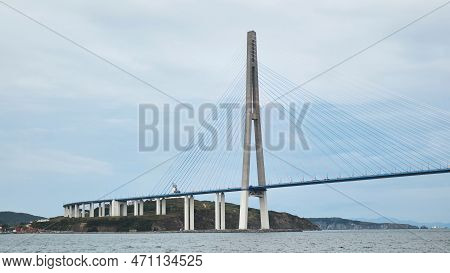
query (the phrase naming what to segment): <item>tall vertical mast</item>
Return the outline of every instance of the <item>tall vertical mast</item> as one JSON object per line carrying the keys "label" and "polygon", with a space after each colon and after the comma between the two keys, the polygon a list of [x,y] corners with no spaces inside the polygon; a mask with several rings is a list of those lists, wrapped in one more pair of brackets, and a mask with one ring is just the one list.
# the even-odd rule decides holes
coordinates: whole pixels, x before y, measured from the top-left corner
{"label": "tall vertical mast", "polygon": [[[248,219],[248,199],[250,194],[249,190],[250,164],[252,125],[252,119],[255,130],[255,140],[257,167],[258,181],[258,186],[266,186],[262,139],[262,135],[260,114],[259,95],[258,72],[256,34],[253,30],[247,33],[247,57],[246,80],[246,106],[244,142],[242,177],[242,182],[241,186],[243,190],[241,193],[239,229],[247,229]],[[257,194],[260,200],[261,229],[269,229],[269,219],[268,215],[266,191],[262,191]]]}

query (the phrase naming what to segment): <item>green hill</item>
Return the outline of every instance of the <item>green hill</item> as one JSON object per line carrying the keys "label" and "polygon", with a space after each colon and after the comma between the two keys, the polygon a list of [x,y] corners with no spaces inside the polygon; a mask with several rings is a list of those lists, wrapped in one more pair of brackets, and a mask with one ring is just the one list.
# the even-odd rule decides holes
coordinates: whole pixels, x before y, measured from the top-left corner
{"label": "green hill", "polygon": [[[133,217],[133,206],[128,206],[128,217],[76,218],[68,218],[60,217],[52,218],[49,222],[41,223],[33,223],[33,227],[54,231],[96,232],[117,232],[140,231],[178,231],[184,228],[184,204],[182,199],[169,199],[167,202],[167,215],[155,215],[155,202],[145,202],[144,209],[144,216]],[[270,211],[269,216],[272,230],[273,229],[318,230],[318,226],[303,218],[286,213]],[[214,202],[202,201],[195,201],[195,230],[213,230],[215,217],[214,210]],[[226,203],[226,229],[237,229],[239,220],[239,206],[234,204]],[[248,229],[259,229],[260,225],[259,210],[249,208]],[[97,208],[95,214],[98,215]]]}
{"label": "green hill", "polygon": [[308,220],[317,225],[323,230],[350,230],[371,229],[418,229],[419,227],[407,224],[389,223],[376,223],[360,221],[338,218],[335,217],[331,218],[308,218]]}
{"label": "green hill", "polygon": [[19,213],[7,211],[2,211],[4,212],[0,212],[0,224],[3,224],[11,226],[21,224],[28,224],[29,222],[39,220],[45,218],[38,216],[36,216],[24,213]]}

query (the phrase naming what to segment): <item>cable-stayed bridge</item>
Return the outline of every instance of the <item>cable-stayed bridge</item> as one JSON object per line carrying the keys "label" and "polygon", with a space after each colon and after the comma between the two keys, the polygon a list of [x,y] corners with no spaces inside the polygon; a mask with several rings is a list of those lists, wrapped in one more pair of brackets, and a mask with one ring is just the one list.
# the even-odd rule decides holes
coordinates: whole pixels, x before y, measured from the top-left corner
{"label": "cable-stayed bridge", "polygon": [[[449,134],[450,124],[447,112],[432,107],[392,93],[382,92],[376,97],[368,93],[357,101],[341,101],[347,97],[344,92],[352,92],[352,88],[360,90],[374,87],[357,80],[350,80],[349,87],[339,91],[337,100],[333,103],[321,98],[315,90],[294,83],[267,66],[257,62],[256,32],[250,31],[247,35],[246,62],[218,103],[230,110],[224,113],[213,113],[209,118],[218,134],[211,133],[211,127],[202,128],[199,133],[203,135],[203,145],[195,144],[193,139],[189,141],[190,148],[178,155],[151,193],[142,196],[73,202],[64,205],[64,217],[84,217],[127,216],[127,207],[132,204],[135,216],[144,215],[144,201],[156,201],[156,214],[166,214],[167,198],[184,198],[185,230],[194,230],[194,198],[199,195],[216,194],[215,217],[216,229],[225,229],[225,193],[241,192],[239,229],[247,229],[248,215],[248,201],[251,196],[259,199],[261,223],[261,229],[270,229],[267,199],[268,190],[278,188],[383,179],[449,173],[448,161],[450,152]],[[231,110],[243,108],[230,119]],[[211,147],[204,143],[215,143]],[[313,175],[318,169],[320,175]]]}

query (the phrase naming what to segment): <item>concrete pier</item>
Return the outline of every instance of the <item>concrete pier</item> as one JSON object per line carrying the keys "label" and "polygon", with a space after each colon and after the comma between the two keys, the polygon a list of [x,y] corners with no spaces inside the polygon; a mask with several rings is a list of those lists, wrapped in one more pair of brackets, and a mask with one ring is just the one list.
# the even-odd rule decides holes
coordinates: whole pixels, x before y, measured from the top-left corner
{"label": "concrete pier", "polygon": [[139,215],[142,216],[144,215],[144,202],[145,201],[141,200],[139,202]]}
{"label": "concrete pier", "polygon": [[194,213],[194,202],[195,204],[194,196],[191,195],[189,199],[189,230],[194,230],[194,218],[195,220]]}
{"label": "concrete pier", "polygon": [[161,201],[161,215],[166,215],[166,199],[163,198]]}
{"label": "concrete pier", "polygon": [[220,193],[216,193],[215,196],[215,229],[218,230],[220,229]]}
{"label": "concrete pier", "polygon": [[267,202],[267,197],[266,192],[265,190],[259,198],[260,208],[260,213],[261,229],[270,229],[269,218]]}
{"label": "concrete pier", "polygon": [[127,208],[127,202],[121,202],[114,200],[111,203],[110,212],[110,216],[127,216],[128,213]]}
{"label": "concrete pier", "polygon": [[82,206],[82,210],[81,217],[84,218],[85,218],[86,214],[85,216],[85,204],[80,205]]}
{"label": "concrete pier", "polygon": [[223,193],[216,193],[215,200],[215,229],[218,230],[225,230],[225,194]]}
{"label": "concrete pier", "polygon": [[220,228],[221,230],[225,230],[225,199],[225,195],[224,193],[220,193]]}
{"label": "concrete pier", "polygon": [[122,203],[121,203],[120,207],[121,209],[120,216],[127,216],[128,214],[128,205],[127,201]]}
{"label": "concrete pier", "polygon": [[189,218],[190,214],[189,207],[190,203],[189,196],[184,196],[184,230],[189,230],[190,223]]}
{"label": "concrete pier", "polygon": [[91,218],[95,217],[95,208],[94,203],[90,203],[89,217]]}
{"label": "concrete pier", "polygon": [[136,201],[133,201],[134,211],[134,216],[138,216],[139,214],[139,212],[138,201],[134,200]]}
{"label": "concrete pier", "polygon": [[161,213],[161,200],[162,199],[158,198],[156,200],[156,215],[160,215]]}
{"label": "concrete pier", "polygon": [[101,202],[99,208],[99,217],[105,217],[105,203],[103,202]]}
{"label": "concrete pier", "polygon": [[112,200],[114,201],[111,201],[110,212],[110,216],[119,216],[117,215],[118,207],[117,209],[118,203],[116,200]]}
{"label": "concrete pier", "polygon": [[79,218],[80,216],[79,206],[77,203],[75,206],[75,218]]}

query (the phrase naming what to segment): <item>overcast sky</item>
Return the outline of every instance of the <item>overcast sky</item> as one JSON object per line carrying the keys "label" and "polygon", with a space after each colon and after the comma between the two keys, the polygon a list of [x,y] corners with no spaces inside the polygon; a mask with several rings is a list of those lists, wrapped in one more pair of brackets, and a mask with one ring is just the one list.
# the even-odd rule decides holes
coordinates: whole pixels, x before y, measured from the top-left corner
{"label": "overcast sky", "polygon": [[[439,6],[443,1],[269,1],[31,1],[5,2],[174,97],[183,102],[213,102],[222,94],[237,71],[234,61],[245,48],[246,31],[257,30],[259,61],[293,81],[300,83]],[[143,103],[175,103],[171,99],[83,50],[0,3],[0,210],[20,211],[45,216],[62,215],[62,204],[70,201],[95,199],[173,155],[176,151],[148,153],[138,151],[138,104]],[[333,103],[340,103],[339,79],[348,75],[383,87],[397,94],[433,107],[436,112],[449,110],[450,60],[449,5],[382,42],[339,67],[331,73],[315,80],[306,86],[316,90],[321,97]],[[383,181],[351,183],[335,187],[384,215],[399,219],[450,222],[450,186],[448,174],[425,177],[395,179]],[[269,208],[308,217],[331,216],[353,218],[380,218],[376,214],[325,186],[313,186],[269,191]],[[164,166],[124,188],[119,196],[147,194],[168,167]],[[346,103],[359,104],[362,94],[348,94]],[[237,201],[237,194],[229,194],[226,200]],[[442,133],[448,137],[448,129]]]}

